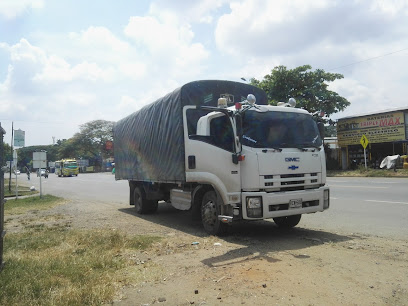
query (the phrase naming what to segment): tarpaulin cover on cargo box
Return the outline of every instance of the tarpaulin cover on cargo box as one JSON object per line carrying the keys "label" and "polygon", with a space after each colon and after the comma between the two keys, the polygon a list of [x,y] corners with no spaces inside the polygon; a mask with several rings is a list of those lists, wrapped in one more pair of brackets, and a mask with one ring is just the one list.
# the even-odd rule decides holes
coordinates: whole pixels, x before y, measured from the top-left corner
{"label": "tarpaulin cover on cargo box", "polygon": [[257,100],[256,104],[267,104],[267,98],[265,92],[260,89],[247,84],[229,81],[207,80],[188,83],[119,121],[114,125],[114,138],[115,174],[116,179],[162,182],[185,182],[185,165],[183,119],[183,107],[187,105],[196,105],[217,106],[218,98],[222,95],[230,95],[230,105],[234,102],[241,102],[250,94],[254,94]]}

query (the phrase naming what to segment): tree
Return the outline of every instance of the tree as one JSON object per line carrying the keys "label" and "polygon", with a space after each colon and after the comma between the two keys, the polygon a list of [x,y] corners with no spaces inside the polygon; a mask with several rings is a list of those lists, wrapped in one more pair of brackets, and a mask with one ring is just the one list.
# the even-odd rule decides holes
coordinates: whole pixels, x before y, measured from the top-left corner
{"label": "tree", "polygon": [[57,149],[55,146],[51,145],[38,145],[36,146],[31,146],[20,148],[18,150],[18,167],[21,168],[30,165],[32,162],[33,156],[33,152],[36,152],[43,151],[47,152],[47,161],[55,161],[57,158]]}
{"label": "tree", "polygon": [[335,127],[332,122],[332,124],[326,125],[325,128],[325,137],[336,137],[337,135],[337,131],[336,127]]}
{"label": "tree", "polygon": [[58,158],[56,160],[64,159],[69,158],[77,158],[80,154],[81,156],[81,149],[79,145],[75,142],[73,138],[68,139],[58,140],[56,145],[58,154],[57,153]]}
{"label": "tree", "polygon": [[95,120],[84,124],[80,126],[80,132],[75,134],[71,140],[76,147],[80,149],[82,157],[89,156],[93,157],[102,155],[106,157],[112,155],[111,145],[113,141],[113,128],[114,122],[110,121],[102,120]]}
{"label": "tree", "polygon": [[[13,155],[11,150],[11,146],[7,143],[4,142],[3,145],[3,151],[4,157],[3,155],[4,161],[4,162],[9,161],[13,159]],[[4,166],[2,165],[0,165],[0,166]]]}
{"label": "tree", "polygon": [[328,89],[328,82],[332,82],[338,79],[342,79],[344,75],[335,73],[328,73],[321,69],[311,71],[312,68],[309,64],[292,69],[288,69],[284,66],[278,66],[273,69],[270,74],[266,75],[263,80],[251,79],[251,84],[261,88],[267,93],[269,104],[276,105],[279,101],[286,102],[292,97],[296,99],[298,107],[305,109],[313,114],[319,114],[323,111],[327,119],[331,114],[344,110],[350,103],[346,98],[342,97],[335,92]]}

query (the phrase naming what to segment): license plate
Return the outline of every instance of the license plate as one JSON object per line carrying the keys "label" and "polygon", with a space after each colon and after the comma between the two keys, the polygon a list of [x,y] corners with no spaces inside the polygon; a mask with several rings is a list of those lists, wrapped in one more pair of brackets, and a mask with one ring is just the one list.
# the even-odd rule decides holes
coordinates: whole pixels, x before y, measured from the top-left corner
{"label": "license plate", "polygon": [[302,207],[302,199],[293,199],[289,201],[289,209],[303,208]]}

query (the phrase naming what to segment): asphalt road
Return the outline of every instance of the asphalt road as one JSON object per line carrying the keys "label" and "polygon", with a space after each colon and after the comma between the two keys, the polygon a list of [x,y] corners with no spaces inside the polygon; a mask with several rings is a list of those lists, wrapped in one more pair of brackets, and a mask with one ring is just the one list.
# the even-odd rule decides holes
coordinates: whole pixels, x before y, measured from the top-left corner
{"label": "asphalt road", "polygon": [[[322,213],[311,214],[303,216],[299,226],[307,228],[322,229],[326,231],[341,232],[408,239],[408,178],[348,178],[328,178],[328,184],[331,189],[331,202],[330,209]],[[81,174],[77,177],[58,177],[51,173],[48,179],[41,178],[43,194],[51,194],[71,199],[78,199],[111,203],[120,207],[128,207],[128,181],[116,181],[111,173],[99,173],[97,174]],[[39,189],[41,180],[34,174],[29,183]],[[27,185],[27,176],[22,173],[19,177],[20,182]]]}
{"label": "asphalt road", "polygon": [[344,230],[351,232],[385,237],[408,238],[408,178],[370,178],[346,177],[344,178],[328,178],[328,184],[330,187],[330,196],[331,202],[330,209],[326,212],[317,214],[304,216],[303,223],[310,226],[322,228],[326,230]]}

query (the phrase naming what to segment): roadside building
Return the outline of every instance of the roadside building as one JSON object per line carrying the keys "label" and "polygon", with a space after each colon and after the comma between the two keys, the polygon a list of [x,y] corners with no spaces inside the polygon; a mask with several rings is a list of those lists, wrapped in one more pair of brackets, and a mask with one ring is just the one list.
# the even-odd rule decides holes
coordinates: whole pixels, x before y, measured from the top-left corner
{"label": "roadside building", "polygon": [[407,155],[408,131],[408,106],[404,108],[392,109],[381,111],[340,118],[337,123],[337,137],[339,146],[341,151],[341,163],[343,169],[349,169],[364,163],[364,150],[361,141],[363,134],[369,142],[366,148],[367,165],[374,168],[378,168],[383,158],[390,155]]}
{"label": "roadside building", "polygon": [[338,170],[340,165],[341,165],[341,152],[340,148],[338,144],[337,137],[326,137],[324,138],[324,142],[326,153],[326,166],[328,170]]}

